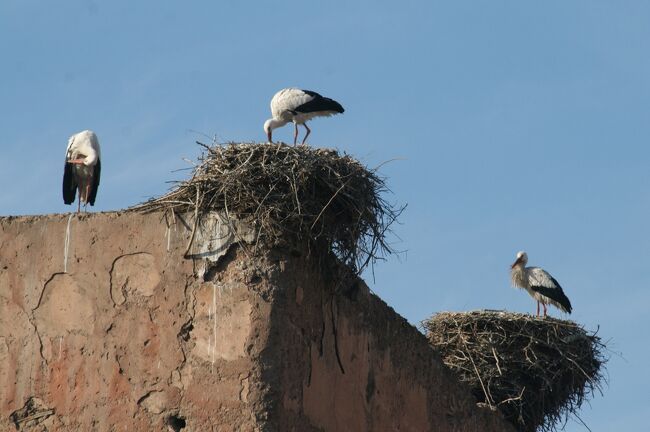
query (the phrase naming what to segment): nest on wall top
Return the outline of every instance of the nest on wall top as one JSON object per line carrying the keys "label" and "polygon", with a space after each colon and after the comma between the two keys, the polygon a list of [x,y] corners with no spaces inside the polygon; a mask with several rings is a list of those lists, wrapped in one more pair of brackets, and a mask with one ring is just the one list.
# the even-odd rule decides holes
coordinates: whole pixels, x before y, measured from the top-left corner
{"label": "nest on wall top", "polygon": [[601,392],[606,347],[595,333],[590,334],[574,322],[499,311],[477,311],[462,313],[445,312],[437,314],[422,323],[431,345],[441,354],[443,362],[470,386],[474,395],[479,402],[501,411],[504,417],[513,424],[518,431],[554,431],[572,415],[579,419],[577,413],[582,403],[597,391]]}
{"label": "nest on wall top", "polygon": [[403,209],[387,202],[382,195],[388,190],[384,181],[375,170],[369,170],[358,161],[346,154],[341,155],[335,150],[300,146],[292,147],[285,144],[232,143],[210,146],[198,143],[205,148],[196,165],[190,179],[181,182],[165,195],[134,206],[129,210],[142,212],[165,211],[196,213],[195,222],[208,212],[217,211],[254,225],[259,239],[274,245],[305,240],[311,248],[324,246],[343,262],[358,273],[370,263],[394,251],[386,240],[386,234]]}

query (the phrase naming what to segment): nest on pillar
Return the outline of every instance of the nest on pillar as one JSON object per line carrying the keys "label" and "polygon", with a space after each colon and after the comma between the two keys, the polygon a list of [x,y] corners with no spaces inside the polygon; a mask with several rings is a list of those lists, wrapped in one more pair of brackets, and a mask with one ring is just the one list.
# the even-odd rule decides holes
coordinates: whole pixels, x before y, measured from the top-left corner
{"label": "nest on pillar", "polygon": [[135,206],[128,210],[143,212],[163,211],[170,212],[194,212],[196,224],[204,215],[215,211],[248,223],[254,227],[261,243],[267,246],[303,245],[311,252],[328,253],[357,275],[370,264],[394,252],[386,237],[391,227],[405,207],[392,205],[383,196],[388,190],[383,177],[379,176],[376,169],[369,169],[352,157],[334,150],[304,146],[293,147],[282,143],[232,143],[210,146],[199,143],[205,148],[190,178],[179,183],[168,193]]}
{"label": "nest on pillar", "polygon": [[606,346],[595,333],[591,333],[572,321],[499,311],[445,312],[437,314],[421,323],[432,346],[440,353],[443,361],[459,378],[470,386],[476,399],[482,404],[498,410],[520,431],[554,431],[572,416],[578,418],[578,409],[596,392],[600,392],[603,381]]}

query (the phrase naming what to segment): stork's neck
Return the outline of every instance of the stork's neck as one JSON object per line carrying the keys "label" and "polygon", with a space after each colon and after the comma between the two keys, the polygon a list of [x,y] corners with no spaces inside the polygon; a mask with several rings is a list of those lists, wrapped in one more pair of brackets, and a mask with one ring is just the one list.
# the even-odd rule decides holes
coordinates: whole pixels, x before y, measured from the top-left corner
{"label": "stork's neck", "polygon": [[84,165],[89,166],[94,166],[97,162],[98,158],[98,154],[96,152],[92,151],[85,157],[84,161]]}
{"label": "stork's neck", "polygon": [[288,120],[276,119],[277,118],[272,118],[266,121],[268,122],[266,123],[271,131],[275,129],[283,126],[289,122]]}
{"label": "stork's neck", "polygon": [[524,263],[520,262],[515,265],[511,270],[511,281],[513,286],[523,288],[527,288],[527,280],[525,276],[525,267]]}

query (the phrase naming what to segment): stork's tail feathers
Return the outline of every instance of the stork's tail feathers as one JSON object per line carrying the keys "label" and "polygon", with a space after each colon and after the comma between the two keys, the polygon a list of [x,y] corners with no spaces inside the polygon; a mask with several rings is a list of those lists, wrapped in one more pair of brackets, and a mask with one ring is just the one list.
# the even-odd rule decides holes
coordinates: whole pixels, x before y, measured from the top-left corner
{"label": "stork's tail feathers", "polygon": [[94,172],[92,178],[92,183],[90,191],[90,194],[88,198],[88,203],[93,207],[95,202],[101,175],[101,160],[98,159],[96,164],[94,168]]}
{"label": "stork's tail feathers", "polygon": [[572,310],[572,306],[569,299],[568,298],[563,292],[561,292],[559,297],[560,297],[557,301],[558,305],[557,305],[560,309],[569,314],[571,314]]}
{"label": "stork's tail feathers", "polygon": [[550,297],[557,302],[556,306],[560,309],[569,314],[572,312],[572,306],[569,299],[564,293],[563,289],[555,278],[551,277],[551,279],[556,285],[558,289],[554,296]]}
{"label": "stork's tail feathers", "polygon": [[530,286],[531,290],[542,295],[542,302],[552,304],[564,312],[570,314],[572,311],[572,306],[569,299],[564,293],[561,287],[557,284],[556,288],[550,288],[542,286]]}
{"label": "stork's tail feathers", "polygon": [[324,97],[323,100],[323,105],[326,106],[325,110],[330,111],[332,111],[338,113],[344,113],[344,109],[341,104],[334,100],[329,98]]}

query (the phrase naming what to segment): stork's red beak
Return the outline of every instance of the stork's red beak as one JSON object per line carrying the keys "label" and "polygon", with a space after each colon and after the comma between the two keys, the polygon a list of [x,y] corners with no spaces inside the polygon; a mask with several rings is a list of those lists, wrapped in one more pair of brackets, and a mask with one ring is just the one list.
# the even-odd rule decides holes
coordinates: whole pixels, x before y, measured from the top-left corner
{"label": "stork's red beak", "polygon": [[268,133],[267,131],[268,142],[271,143],[272,143],[272,132],[270,129]]}
{"label": "stork's red beak", "polygon": [[517,258],[515,262],[511,265],[511,269],[513,268],[522,261],[521,258]]}

